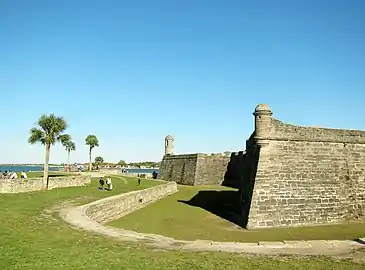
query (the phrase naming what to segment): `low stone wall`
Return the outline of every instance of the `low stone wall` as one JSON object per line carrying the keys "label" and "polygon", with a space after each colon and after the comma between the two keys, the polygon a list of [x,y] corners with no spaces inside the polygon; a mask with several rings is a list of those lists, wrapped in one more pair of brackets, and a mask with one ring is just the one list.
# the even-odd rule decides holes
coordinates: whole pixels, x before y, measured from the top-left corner
{"label": "low stone wall", "polygon": [[[29,178],[27,179],[0,179],[0,193],[18,193],[34,191],[45,190],[47,185],[43,182],[43,178]],[[60,188],[69,187],[80,186],[84,186],[90,184],[91,180],[88,176],[74,175],[76,176],[72,176],[50,177],[49,180],[48,189]]]}
{"label": "low stone wall", "polygon": [[106,223],[119,218],[145,206],[162,198],[173,193],[177,192],[177,186],[176,182],[170,182],[168,183],[152,187],[145,189],[122,194],[110,197],[88,204],[85,211],[87,216],[91,219],[100,223]]}

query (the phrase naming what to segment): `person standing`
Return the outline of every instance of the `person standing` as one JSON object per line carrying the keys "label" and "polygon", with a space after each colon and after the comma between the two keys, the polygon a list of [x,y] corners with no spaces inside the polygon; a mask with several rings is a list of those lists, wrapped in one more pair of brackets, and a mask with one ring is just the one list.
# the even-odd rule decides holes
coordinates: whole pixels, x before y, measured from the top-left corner
{"label": "person standing", "polygon": [[111,189],[111,184],[112,186],[111,182],[111,178],[109,177],[107,177],[106,182],[107,188],[106,188],[109,192]]}
{"label": "person standing", "polygon": [[113,188],[111,177],[108,177],[107,179],[108,191],[111,191]]}
{"label": "person standing", "polygon": [[103,177],[101,177],[99,181],[100,186],[99,189],[103,190],[104,182]]}

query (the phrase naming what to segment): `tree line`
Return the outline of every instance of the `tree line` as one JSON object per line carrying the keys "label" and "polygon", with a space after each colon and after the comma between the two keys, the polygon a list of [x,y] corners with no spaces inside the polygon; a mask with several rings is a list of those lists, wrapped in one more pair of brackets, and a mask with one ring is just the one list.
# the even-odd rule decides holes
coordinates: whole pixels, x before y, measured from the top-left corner
{"label": "tree line", "polygon": [[97,167],[104,165],[105,166],[115,167],[118,166],[122,167],[126,167],[128,166],[141,168],[142,167],[148,167],[152,168],[155,167],[159,167],[161,162],[148,161],[140,162],[132,162],[128,163],[123,160],[121,160],[117,163],[109,162],[105,162],[103,157],[99,156],[97,157],[95,157],[93,165]]}

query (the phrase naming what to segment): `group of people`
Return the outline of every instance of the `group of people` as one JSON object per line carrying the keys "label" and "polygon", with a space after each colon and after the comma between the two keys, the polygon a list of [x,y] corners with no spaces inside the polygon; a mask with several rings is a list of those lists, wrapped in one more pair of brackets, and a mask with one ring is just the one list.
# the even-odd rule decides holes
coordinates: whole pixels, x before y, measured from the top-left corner
{"label": "group of people", "polygon": [[105,189],[109,191],[111,191],[113,189],[112,180],[111,182],[111,177],[107,177],[105,182],[102,176],[99,180],[99,184],[100,184],[99,188],[100,190],[104,190],[104,184],[106,184],[106,188]]}
{"label": "group of people", "polygon": [[[18,177],[17,173],[13,171],[6,171],[2,172],[0,169],[0,178],[3,179],[17,179]],[[23,170],[20,175],[21,178],[24,179],[28,178],[26,173]]]}
{"label": "group of people", "polygon": [[[113,187],[112,181],[110,176],[108,176],[104,182],[104,177],[100,177],[99,181],[99,185],[98,189],[101,190],[105,190],[103,189],[110,191],[114,188]],[[140,186],[141,184],[141,174],[137,174],[137,185]],[[106,185],[105,189],[104,186],[104,185]]]}

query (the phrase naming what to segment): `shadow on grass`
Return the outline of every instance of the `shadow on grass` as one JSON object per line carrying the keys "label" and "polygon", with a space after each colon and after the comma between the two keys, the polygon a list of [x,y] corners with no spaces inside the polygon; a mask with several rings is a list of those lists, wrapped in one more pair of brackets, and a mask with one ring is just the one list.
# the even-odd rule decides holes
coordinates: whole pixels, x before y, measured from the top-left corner
{"label": "shadow on grass", "polygon": [[360,244],[365,245],[365,241],[359,238],[355,239],[354,240],[354,241]]}
{"label": "shadow on grass", "polygon": [[240,193],[237,191],[227,191],[205,190],[201,190],[193,197],[188,201],[178,200],[178,202],[186,204],[190,206],[199,207],[213,214],[229,221],[237,225],[242,226],[242,219],[240,213],[240,205],[238,204],[240,196]]}
{"label": "shadow on grass", "polygon": [[66,174],[51,174],[50,173],[49,178],[60,177],[69,176]]}
{"label": "shadow on grass", "polygon": [[[69,173],[71,174],[63,173],[50,173],[48,176],[48,178],[62,177],[75,176],[79,176],[79,174],[75,173]],[[43,176],[43,174],[31,174],[27,177],[31,178],[35,177],[42,178]]]}

